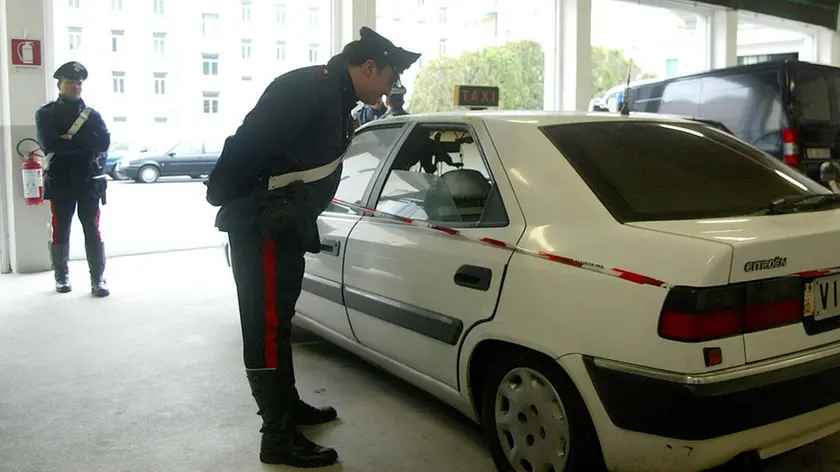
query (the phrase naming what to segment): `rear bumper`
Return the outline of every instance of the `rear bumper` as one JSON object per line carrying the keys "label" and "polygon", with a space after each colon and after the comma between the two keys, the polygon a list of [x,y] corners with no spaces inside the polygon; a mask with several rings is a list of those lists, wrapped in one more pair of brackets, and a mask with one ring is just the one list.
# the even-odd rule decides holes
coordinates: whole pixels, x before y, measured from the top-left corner
{"label": "rear bumper", "polygon": [[685,441],[700,441],[728,435],[776,423],[840,403],[840,348],[837,352],[822,352],[823,356],[772,370],[762,369],[751,375],[732,376],[726,372],[702,377],[678,376],[584,356],[583,362],[602,405],[613,424],[625,430]]}

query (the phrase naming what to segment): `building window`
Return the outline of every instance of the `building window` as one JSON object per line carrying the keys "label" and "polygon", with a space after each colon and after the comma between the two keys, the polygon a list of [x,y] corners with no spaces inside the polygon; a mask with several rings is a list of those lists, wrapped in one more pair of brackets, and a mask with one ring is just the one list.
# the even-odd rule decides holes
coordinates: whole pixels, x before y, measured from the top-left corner
{"label": "building window", "polygon": [[251,22],[252,6],[252,2],[249,0],[243,0],[241,4],[241,14],[243,22]]}
{"label": "building window", "polygon": [[252,43],[251,39],[242,39],[241,44],[241,54],[243,59],[250,59],[252,52]]}
{"label": "building window", "polygon": [[278,25],[285,26],[286,22],[286,8],[285,4],[277,4],[276,7],[276,22]]}
{"label": "building window", "polygon": [[253,77],[251,76],[243,76],[242,79],[242,81],[246,81],[249,82],[253,80]]}
{"label": "building window", "polygon": [[154,119],[154,123],[157,124],[166,124],[168,121],[167,117],[155,117]]}
{"label": "building window", "polygon": [[78,27],[68,27],[69,41],[69,50],[78,50],[81,46],[81,42],[82,28]]}
{"label": "building window", "polygon": [[164,0],[153,0],[153,6],[154,14],[159,15],[164,15]]}
{"label": "building window", "polygon": [[156,95],[166,95],[166,79],[167,73],[154,73],[154,89]]}
{"label": "building window", "polygon": [[202,16],[202,36],[213,36],[218,34],[219,19],[219,15],[210,13],[203,13]]}
{"label": "building window", "polygon": [[440,8],[439,11],[439,22],[442,24],[446,24],[447,20],[447,9],[445,8]]}
{"label": "building window", "polygon": [[111,48],[113,53],[119,52],[122,46],[124,31],[116,30],[111,30]]}
{"label": "building window", "polygon": [[112,72],[113,93],[118,94],[125,94],[125,72]]}
{"label": "building window", "polygon": [[214,76],[218,75],[219,63],[219,56],[216,54],[203,54],[203,75],[208,76]]}
{"label": "building window", "polygon": [[310,8],[309,11],[309,16],[310,26],[313,27],[317,27],[319,23],[319,9],[317,8]]}
{"label": "building window", "polygon": [[123,9],[123,0],[111,0],[111,9],[114,11],[122,11]]}
{"label": "building window", "polygon": [[285,61],[286,59],[286,43],[282,41],[280,41],[276,43],[276,59],[279,61]]}
{"label": "building window", "polygon": [[678,71],[678,59],[666,59],[666,76],[671,77],[677,75]]}
{"label": "building window", "polygon": [[161,56],[165,55],[165,39],[166,33],[153,33],[153,44],[154,54],[157,56]]}
{"label": "building window", "polygon": [[439,55],[441,56],[445,56],[446,54],[446,50],[447,40],[445,39],[440,39],[439,46]]}
{"label": "building window", "polygon": [[116,116],[118,117],[113,117],[113,122],[116,124],[125,124],[127,121],[127,117],[122,117]]}
{"label": "building window", "polygon": [[219,110],[219,92],[203,92],[203,109],[205,114],[218,114]]}
{"label": "building window", "polygon": [[70,9],[71,8],[75,8],[76,9],[80,8],[80,0],[68,0]]}
{"label": "building window", "polygon": [[318,55],[319,45],[315,44],[310,44],[309,49],[309,60],[310,64],[317,64],[318,62]]}

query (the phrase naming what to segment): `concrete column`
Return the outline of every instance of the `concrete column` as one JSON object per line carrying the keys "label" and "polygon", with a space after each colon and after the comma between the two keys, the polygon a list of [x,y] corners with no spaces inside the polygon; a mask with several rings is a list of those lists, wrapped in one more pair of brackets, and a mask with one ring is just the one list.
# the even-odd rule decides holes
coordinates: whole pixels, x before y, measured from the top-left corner
{"label": "concrete column", "polygon": [[562,64],[560,58],[560,46],[562,41],[561,28],[561,4],[564,0],[554,0],[551,4],[551,8],[545,11],[545,15],[551,15],[553,27],[549,29],[541,41],[545,54],[544,91],[544,110],[561,110],[561,95],[560,78],[562,74]]}
{"label": "concrete column", "polygon": [[[816,38],[817,44],[817,62],[834,66],[840,66],[840,33],[836,30],[832,30],[825,28],[820,28]],[[840,30],[840,24],[837,29]]]}
{"label": "concrete column", "polygon": [[[0,4],[0,58],[0,107],[2,119],[2,158],[0,162],[0,176],[2,180],[0,187],[2,243],[0,247],[0,271],[26,273],[50,270],[50,263],[48,249],[48,226],[50,215],[48,204],[34,207],[26,206],[23,199],[21,172],[22,160],[15,151],[16,143],[25,138],[36,138],[34,115],[37,109],[49,100],[47,91],[55,86],[52,76],[52,56],[50,52],[53,48],[52,19],[52,0],[3,0]],[[12,65],[11,50],[11,39],[41,40],[42,66],[33,70],[18,68]]]}
{"label": "concrete column", "polygon": [[733,66],[737,65],[737,46],[738,14],[736,10],[728,9],[726,10],[716,10],[712,13],[709,28],[709,69],[716,69]]}
{"label": "concrete column", "polygon": [[376,30],[376,0],[333,0],[332,24],[333,28],[332,53],[336,54],[340,52],[346,44],[354,40],[359,39],[359,31],[363,25]]}
{"label": "concrete column", "polygon": [[558,63],[553,70],[558,74],[557,87],[559,94],[559,109],[565,111],[586,111],[591,96],[592,74],[591,43],[591,15],[592,5],[591,0],[558,0],[557,8],[558,12]]}

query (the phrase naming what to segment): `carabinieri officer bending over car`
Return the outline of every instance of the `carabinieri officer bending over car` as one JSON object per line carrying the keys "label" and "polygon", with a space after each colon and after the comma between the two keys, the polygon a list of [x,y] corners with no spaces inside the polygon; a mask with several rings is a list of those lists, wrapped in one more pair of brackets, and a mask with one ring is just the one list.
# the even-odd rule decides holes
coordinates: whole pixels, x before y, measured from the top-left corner
{"label": "carabinieri officer bending over car", "polygon": [[313,443],[297,430],[297,426],[325,423],[338,417],[334,408],[316,408],[301,400],[295,386],[290,335],[296,303],[301,291],[306,252],[321,252],[316,219],[329,205],[338,187],[341,175],[341,159],[351,141],[354,132],[351,111],[359,101],[373,105],[398,82],[400,74],[417,60],[421,55],[403,50],[368,28],[362,28],[360,40],[351,42],[325,66],[313,66],[295,70],[274,79],[233,136],[227,139],[221,155],[207,183],[207,201],[221,207],[216,220],[217,228],[229,234],[232,267],[237,288],[247,376],[263,422],[260,458],[262,462],[303,467],[327,466],[337,461],[337,451]]}
{"label": "carabinieri officer bending over car", "polygon": [[52,214],[51,257],[55,278],[57,293],[71,292],[68,265],[70,233],[73,215],[77,212],[84,231],[86,256],[89,265],[92,294],[97,297],[104,297],[110,294],[104,278],[105,252],[99,229],[100,200],[105,201],[107,182],[104,175],[101,154],[107,151],[110,145],[110,135],[100,114],[86,105],[81,96],[83,82],[89,76],[86,68],[78,62],[69,62],[58,68],[54,74],[59,91],[59,98],[42,106],[36,113],[35,118],[39,143],[46,155],[46,168],[44,178],[44,199],[50,200]]}

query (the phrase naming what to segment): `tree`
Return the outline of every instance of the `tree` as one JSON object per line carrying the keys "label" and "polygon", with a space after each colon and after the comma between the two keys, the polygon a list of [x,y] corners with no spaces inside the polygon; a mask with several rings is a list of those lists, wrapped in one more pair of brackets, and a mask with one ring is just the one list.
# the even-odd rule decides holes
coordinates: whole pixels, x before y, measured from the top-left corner
{"label": "tree", "polygon": [[[500,90],[500,109],[543,109],[545,59],[540,45],[537,41],[523,40],[464,53],[458,58],[443,57],[434,59],[419,71],[414,83],[410,106],[411,111],[419,113],[455,110],[454,91],[457,85],[481,85],[498,86]],[[593,96],[625,81],[629,61],[621,50],[609,50],[596,45],[593,49]],[[635,65],[632,72],[641,77],[641,71]]]}
{"label": "tree", "polygon": [[433,60],[419,72],[414,84],[414,89],[411,100],[411,110],[415,112],[427,112],[454,110],[454,90],[457,85],[494,85],[500,87],[500,109],[543,109],[544,56],[540,44],[534,41],[519,41],[508,43],[502,46],[493,46],[477,51],[464,53],[458,58],[443,57]]}
{"label": "tree", "polygon": [[[592,47],[592,71],[593,77],[592,96],[600,96],[607,90],[620,84],[626,83],[628,75],[628,70],[631,66],[631,62],[622,49],[608,49],[602,46],[596,45]],[[643,73],[640,68],[633,64],[631,74],[631,80],[636,80],[650,78],[655,78],[656,74]]]}

